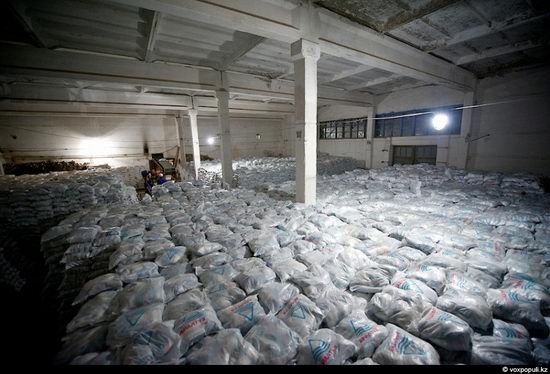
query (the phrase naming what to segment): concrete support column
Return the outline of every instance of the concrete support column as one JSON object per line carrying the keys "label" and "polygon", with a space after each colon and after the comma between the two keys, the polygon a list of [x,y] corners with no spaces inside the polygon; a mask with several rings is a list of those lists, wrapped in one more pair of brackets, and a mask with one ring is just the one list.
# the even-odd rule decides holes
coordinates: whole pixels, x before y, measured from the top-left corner
{"label": "concrete support column", "polygon": [[1,155],[0,157],[0,176],[6,175],[5,174],[3,165],[5,161]]}
{"label": "concrete support column", "polygon": [[[461,132],[461,148],[460,146],[461,155],[458,166],[459,168],[468,169],[468,160],[470,147],[471,129],[473,113],[473,109],[462,109]],[[464,101],[463,103],[464,107],[474,105],[475,99],[475,91],[469,91],[464,94]]]}
{"label": "concrete support column", "polygon": [[176,131],[177,143],[179,146],[179,155],[178,153],[179,160],[177,169],[180,176],[183,181],[186,177],[186,164],[187,164],[185,155],[184,138],[183,140],[184,135],[183,128],[184,128],[183,123],[184,119],[181,113],[176,118]]}
{"label": "concrete support column", "polygon": [[223,181],[230,185],[232,184],[233,175],[232,164],[231,133],[230,135],[229,105],[229,92],[224,89],[216,90],[216,95],[218,102],[218,114],[219,130],[221,138],[221,151],[220,151],[222,167],[222,175]]}
{"label": "concrete support column", "polygon": [[317,122],[317,62],[320,56],[320,49],[318,44],[304,39],[300,39],[291,45],[291,55],[294,63],[296,130],[296,202],[308,204],[315,204],[316,196]]}
{"label": "concrete support column", "polygon": [[367,151],[365,167],[368,169],[372,168],[373,162],[373,149],[374,127],[375,121],[374,119],[376,115],[376,107],[370,107],[367,112],[368,117],[367,124],[366,135]]}
{"label": "concrete support column", "polygon": [[192,142],[192,147],[193,159],[194,167],[195,179],[198,179],[198,171],[201,165],[200,152],[200,147],[198,134],[197,119],[198,110],[194,109],[190,109],[188,112],[190,121],[190,127]]}

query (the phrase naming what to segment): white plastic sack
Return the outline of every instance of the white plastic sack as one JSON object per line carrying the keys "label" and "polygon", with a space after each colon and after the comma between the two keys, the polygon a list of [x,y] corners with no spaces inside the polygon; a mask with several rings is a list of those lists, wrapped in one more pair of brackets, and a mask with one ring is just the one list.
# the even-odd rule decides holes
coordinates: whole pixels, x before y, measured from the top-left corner
{"label": "white plastic sack", "polygon": [[301,288],[305,295],[314,299],[318,296],[320,292],[330,285],[332,284],[329,273],[322,268],[321,266],[317,265],[312,265],[305,271],[296,274],[291,278],[292,282],[299,286]]}
{"label": "white plastic sack", "polygon": [[347,339],[354,342],[358,348],[357,355],[359,359],[371,357],[377,347],[384,341],[388,334],[387,329],[383,326],[377,324],[368,318],[363,311],[355,310],[343,319],[340,322],[336,327],[335,331],[343,336]]}
{"label": "white plastic sack", "polygon": [[109,326],[106,341],[107,345],[112,348],[120,347],[127,344],[134,335],[144,330],[148,326],[162,321],[162,315],[164,308],[164,303],[159,303],[157,304],[151,304],[130,310],[122,314],[114,321]]}
{"label": "white plastic sack", "polygon": [[305,296],[300,294],[289,301],[276,316],[284,322],[301,337],[305,338],[318,328],[324,318],[324,313],[317,307],[315,303]]}
{"label": "white plastic sack", "polygon": [[122,289],[122,281],[119,275],[111,273],[108,273],[97,277],[85,283],[84,285],[75,299],[72,305],[76,305],[85,301],[98,294],[102,292],[111,290],[116,291]]}
{"label": "white plastic sack", "polygon": [[297,360],[298,365],[342,365],[345,361],[356,353],[357,348],[354,343],[348,340],[339,334],[329,329],[320,329],[308,337],[305,342],[299,346]]}
{"label": "white plastic sack", "polygon": [[226,308],[242,300],[246,297],[246,293],[233,282],[228,282],[226,283],[220,283],[217,285],[209,287],[206,291],[211,304],[215,311],[218,311]]}
{"label": "white plastic sack", "polygon": [[466,322],[472,327],[486,330],[492,321],[492,312],[490,307],[484,298],[478,295],[462,291],[458,289],[450,287],[447,287],[443,295],[437,300],[436,307],[452,314],[460,318]]}
{"label": "white plastic sack", "polygon": [[467,323],[461,319],[453,315],[435,307],[431,307],[425,311],[417,325],[418,331],[421,338],[450,351],[471,351],[472,339],[473,331]]}
{"label": "white plastic sack", "polygon": [[180,274],[169,278],[164,282],[165,301],[169,302],[179,295],[197,287],[201,285],[197,278],[194,274],[187,273],[185,274]]}
{"label": "white plastic sack", "polygon": [[398,327],[391,324],[387,324],[388,336],[380,346],[376,350],[373,356],[373,360],[379,364],[392,365],[439,365],[439,355],[435,349],[428,343],[412,335]]}
{"label": "white plastic sack", "polygon": [[252,327],[245,337],[246,341],[250,343],[259,353],[260,357],[259,364],[270,365],[283,365],[291,363],[296,355],[300,340],[300,336],[288,327],[283,321],[271,314],[269,314],[260,318],[256,324]]}
{"label": "white plastic sack", "polygon": [[116,271],[120,278],[124,283],[129,283],[134,282],[140,279],[147,278],[155,277],[159,275],[158,270],[158,266],[153,262],[147,262],[141,262],[133,263],[128,265],[124,265],[118,266]]}
{"label": "white plastic sack", "polygon": [[277,282],[273,282],[263,286],[258,293],[258,299],[260,303],[264,308],[267,311],[274,314],[278,313],[288,301],[299,294],[299,289],[293,285],[288,283],[286,284]]}
{"label": "white plastic sack", "polygon": [[259,363],[260,355],[254,346],[245,340],[238,329],[225,329],[214,335],[206,337],[196,345],[186,357],[186,363],[192,365],[255,365]]}
{"label": "white plastic sack", "polygon": [[258,301],[258,295],[254,295],[248,297],[241,301],[235,304],[217,312],[219,318],[225,328],[238,328],[244,336],[262,316],[266,316],[264,310]]}
{"label": "white plastic sack", "polygon": [[83,304],[76,316],[68,323],[66,330],[69,333],[81,328],[94,326],[100,323],[108,320],[108,316],[105,313],[110,306],[111,302],[118,292],[119,291],[105,291],[95,296]]}
{"label": "white plastic sack", "polygon": [[202,290],[196,289],[191,290],[176,297],[176,298],[166,304],[163,315],[163,320],[176,320],[185,314],[192,311],[205,307],[208,303],[208,299],[206,295]]}
{"label": "white plastic sack", "polygon": [[439,295],[442,293],[446,283],[446,276],[445,271],[441,268],[424,264],[419,264],[412,267],[407,270],[407,278],[415,279],[421,281],[434,290]]}
{"label": "white plastic sack", "polygon": [[126,286],[116,295],[109,308],[108,313],[110,315],[117,315],[132,309],[143,306],[155,303],[164,303],[165,301],[164,285],[165,281],[163,277],[157,277],[155,278],[150,278],[137,281]]}
{"label": "white plastic sack", "polygon": [[530,344],[529,340],[525,339],[496,337],[492,336],[474,336],[471,358],[471,364],[476,365],[530,365],[533,361]]}
{"label": "white plastic sack", "polygon": [[185,314],[174,323],[174,330],[180,335],[181,339],[180,349],[183,356],[186,353],[192,345],[198,342],[207,336],[223,329],[221,323],[217,317],[215,311],[210,307],[205,307]]}
{"label": "white plastic sack", "polygon": [[488,289],[487,294],[488,302],[492,309],[495,316],[509,321],[519,323],[526,327],[532,337],[546,338],[550,332],[543,316],[540,311],[540,302],[529,300],[519,294],[512,289]]}
{"label": "white plastic sack", "polygon": [[333,286],[329,286],[319,293],[318,297],[314,300],[319,308],[325,313],[324,323],[327,327],[332,328],[337,325],[340,321],[354,310],[364,310],[366,307],[366,300],[354,297],[351,294]]}
{"label": "white plastic sack", "polygon": [[431,305],[417,293],[411,290],[400,289],[392,286],[387,286],[380,292],[375,294],[369,302],[369,312],[374,314],[377,318],[385,322],[397,325],[411,332],[416,333],[417,329],[416,324],[426,309],[430,308]]}
{"label": "white plastic sack", "polygon": [[186,262],[187,260],[186,254],[187,252],[186,248],[182,246],[175,246],[167,249],[162,252],[155,260],[156,264],[161,267],[167,267],[171,265],[175,264],[179,262]]}

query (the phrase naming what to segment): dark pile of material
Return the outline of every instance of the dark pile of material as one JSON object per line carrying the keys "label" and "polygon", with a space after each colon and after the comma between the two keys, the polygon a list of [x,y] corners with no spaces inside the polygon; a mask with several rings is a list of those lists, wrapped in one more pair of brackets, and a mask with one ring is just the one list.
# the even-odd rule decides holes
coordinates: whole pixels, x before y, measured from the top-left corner
{"label": "dark pile of material", "polygon": [[[201,154],[200,157],[201,161],[210,161],[214,159],[206,155]],[[193,161],[193,155],[191,154],[186,154],[186,161],[189,162]]]}
{"label": "dark pile of material", "polygon": [[86,163],[81,164],[74,161],[64,162],[66,161],[51,161],[47,160],[49,161],[33,162],[19,164],[15,163],[7,163],[4,165],[5,173],[13,175],[34,174],[39,174],[46,173],[54,171],[63,171],[84,170],[88,170],[88,164]]}

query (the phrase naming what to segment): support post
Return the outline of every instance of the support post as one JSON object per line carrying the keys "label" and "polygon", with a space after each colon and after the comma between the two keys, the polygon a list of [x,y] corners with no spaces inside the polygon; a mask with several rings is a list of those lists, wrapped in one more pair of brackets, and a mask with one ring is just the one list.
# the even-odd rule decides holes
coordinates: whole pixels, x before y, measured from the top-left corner
{"label": "support post", "polygon": [[371,169],[373,164],[373,146],[375,115],[376,117],[376,111],[375,107],[370,107],[367,112],[368,117],[367,122],[366,136],[367,150],[366,161],[365,166],[367,169]]}
{"label": "support post", "polygon": [[[470,146],[471,133],[471,129],[473,113],[473,109],[462,109],[461,132],[461,155],[459,163],[457,166],[467,170],[469,166],[468,162]],[[474,104],[475,100],[475,91],[469,91],[464,94],[464,106],[470,106]]]}
{"label": "support post", "polygon": [[308,204],[315,204],[316,200],[317,148],[317,62],[320,56],[320,49],[318,44],[304,39],[300,39],[291,45],[291,55],[294,63],[295,83],[296,143],[296,202]]}
{"label": "support post", "polygon": [[216,91],[216,95],[218,103],[218,116],[219,130],[221,138],[221,147],[220,152],[222,168],[222,178],[225,183],[232,185],[233,174],[232,165],[231,135],[230,131],[229,110],[229,92],[225,89],[220,89]]}
{"label": "support post", "polygon": [[195,179],[198,179],[198,171],[201,165],[200,152],[200,146],[198,134],[197,118],[198,112],[197,108],[188,110],[190,122],[190,126],[192,142],[192,147],[193,159],[194,167]]}
{"label": "support post", "polygon": [[185,154],[183,125],[183,121],[184,119],[181,113],[176,118],[176,132],[177,140],[179,147],[179,160],[177,169],[181,179],[184,180],[186,177],[186,163],[187,165]]}
{"label": "support post", "polygon": [[0,176],[6,175],[5,174],[3,165],[5,161],[1,155],[0,156]]}

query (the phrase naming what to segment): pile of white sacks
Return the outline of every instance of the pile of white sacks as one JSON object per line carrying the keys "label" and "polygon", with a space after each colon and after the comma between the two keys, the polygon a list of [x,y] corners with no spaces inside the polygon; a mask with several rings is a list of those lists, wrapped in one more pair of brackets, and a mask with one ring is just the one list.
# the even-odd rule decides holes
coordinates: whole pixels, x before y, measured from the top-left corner
{"label": "pile of white sacks", "polygon": [[[295,176],[296,170],[294,157],[264,157],[260,158],[250,157],[233,161],[234,174],[238,177],[238,183],[240,187],[251,189],[264,189],[271,185],[276,185],[285,182],[295,180]],[[320,175],[329,175],[340,174],[357,168],[365,164],[351,158],[330,156],[326,155],[319,155],[317,159],[317,173]],[[210,177],[215,174],[221,174],[221,165],[219,160],[215,161],[202,161],[201,168],[205,169]]]}
{"label": "pile of white sacks", "polygon": [[125,185],[135,187],[133,188],[137,189],[143,188],[143,178],[141,174],[142,170],[147,170],[148,168],[144,166],[126,166],[122,167],[118,167],[111,170],[112,174],[119,175]]}
{"label": "pile of white sacks", "polygon": [[122,179],[108,171],[74,171],[70,172],[54,172],[46,174],[15,176],[0,176],[0,210],[2,214],[2,229],[8,230],[19,229],[25,229],[31,234],[42,233],[45,229],[50,227],[66,215],[97,204],[125,204],[137,202],[137,197],[135,188],[125,185]]}
{"label": "pile of white sacks", "polygon": [[64,248],[63,263],[72,271],[101,256],[104,264],[109,252],[106,274],[94,278],[91,274],[72,302],[79,311],[66,326],[66,335],[57,361],[64,364],[349,364],[438,364],[443,363],[548,365],[550,361],[548,315],[550,307],[550,201],[547,195],[520,190],[529,187],[530,181],[513,186],[489,178],[490,185],[465,183],[467,174],[421,166],[373,171],[358,171],[319,179],[320,202],[308,207],[245,189],[222,190],[216,185],[169,183],[154,188],[154,201],[102,210],[100,214],[75,215],[44,235],[43,244]]}

